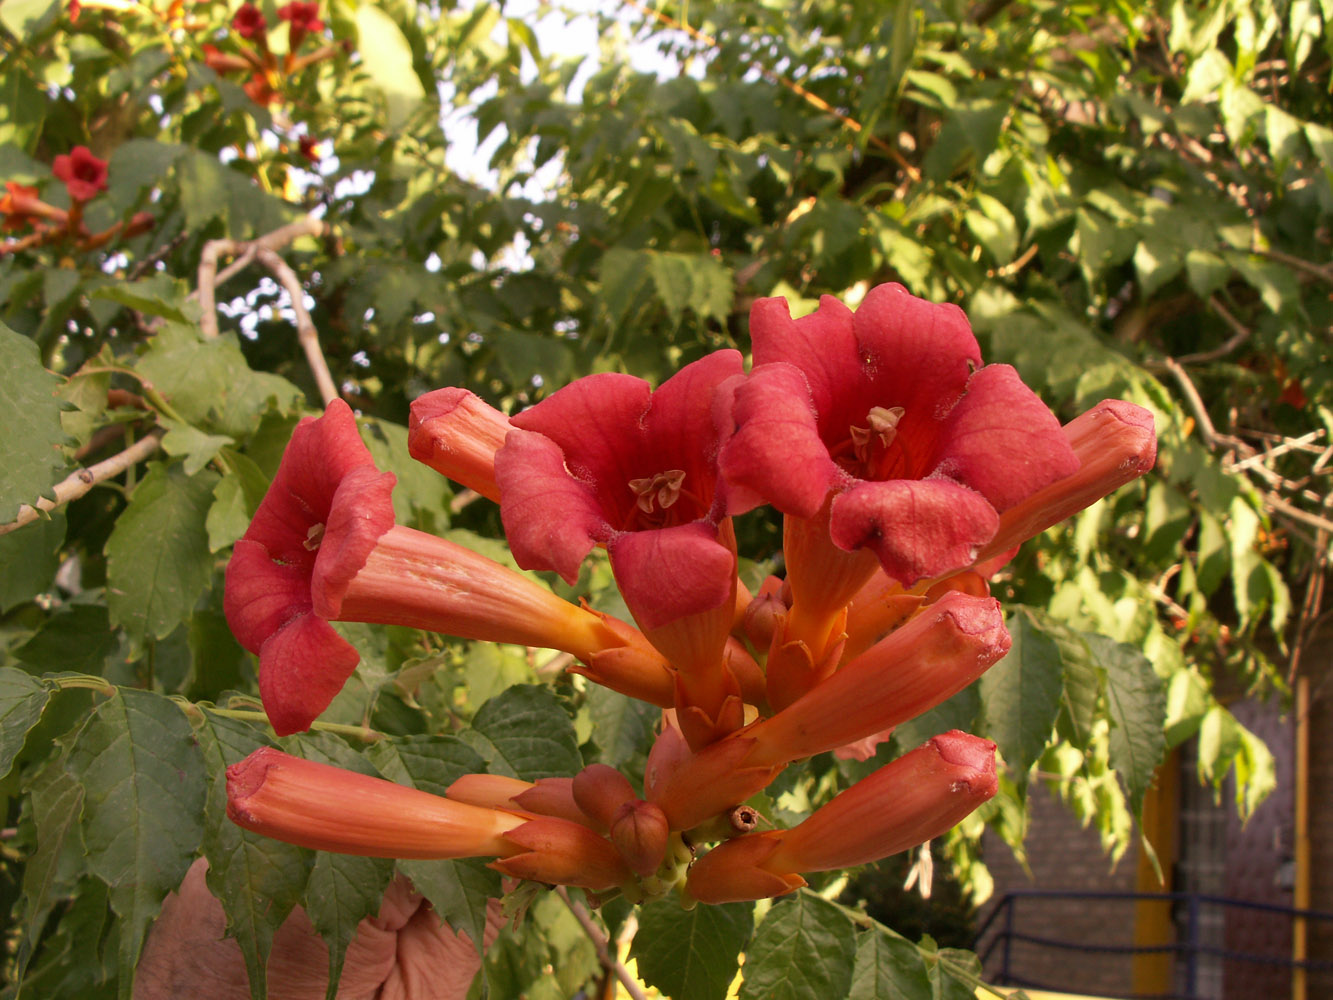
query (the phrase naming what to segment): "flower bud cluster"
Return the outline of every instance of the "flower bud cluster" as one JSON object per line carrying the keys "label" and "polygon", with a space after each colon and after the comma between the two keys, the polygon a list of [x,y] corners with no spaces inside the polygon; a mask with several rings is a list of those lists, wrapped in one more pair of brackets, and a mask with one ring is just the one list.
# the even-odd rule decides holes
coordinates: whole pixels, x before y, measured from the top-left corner
{"label": "flower bud cluster", "polygon": [[[995,744],[959,731],[941,734],[849,787],[791,830],[769,829],[746,803],[792,762],[827,751],[868,758],[895,727],[950,698],[1006,654],[1011,642],[986,581],[1021,542],[1148,470],[1156,454],[1151,415],[1131,404],[1107,400],[1065,427],[1006,366],[984,366],[964,315],[885,285],[873,290],[855,313],[830,298],[812,315],[793,321],[782,299],[760,300],[751,318],[755,365],[747,372],[737,351],[719,351],[687,366],[655,390],[627,374],[589,375],[510,418],[462,389],[438,389],[412,404],[411,456],[498,504],[511,550],[522,568],[554,571],[573,583],[592,548],[604,548],[633,624],[560,599],[531,579],[453,543],[394,523],[391,475],[377,471],[343,402],[297,427],[276,479],[228,566],[225,606],[234,633],[260,660],[260,694],[279,734],[308,728],[354,670],[358,654],[328,623],[338,620],[406,625],[466,638],[564,650],[587,679],[663,708],[641,791],[604,763],[532,783],[487,773],[464,776],[441,798],[263,752],[229,771],[232,818],[251,829],[308,846],[395,857],[489,856],[506,875],[642,900],[676,890],[687,904],[774,897],[805,884],[801,873],[865,864],[941,835],[996,792]],[[785,578],[770,577],[753,596],[738,579],[734,516],[766,503],[783,513]]]}

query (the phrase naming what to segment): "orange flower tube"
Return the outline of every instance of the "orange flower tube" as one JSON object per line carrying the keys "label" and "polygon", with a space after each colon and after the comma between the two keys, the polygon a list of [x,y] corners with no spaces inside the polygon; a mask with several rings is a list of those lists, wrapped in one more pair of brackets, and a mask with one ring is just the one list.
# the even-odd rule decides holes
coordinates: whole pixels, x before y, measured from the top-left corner
{"label": "orange flower tube", "polygon": [[436,859],[514,855],[522,849],[502,836],[527,822],[522,816],[454,801],[382,779],[295,757],[273,748],[261,748],[227,769],[228,817],[247,830],[303,847],[348,854],[403,859]]}
{"label": "orange flower tube", "polygon": [[849,788],[791,830],[747,835],[723,843],[693,865],[687,887],[693,898],[706,903],[721,903],[785,894],[805,884],[799,873],[845,868],[876,861],[940,836],[994,795],[997,785],[993,743],[956,730],[936,737]]}

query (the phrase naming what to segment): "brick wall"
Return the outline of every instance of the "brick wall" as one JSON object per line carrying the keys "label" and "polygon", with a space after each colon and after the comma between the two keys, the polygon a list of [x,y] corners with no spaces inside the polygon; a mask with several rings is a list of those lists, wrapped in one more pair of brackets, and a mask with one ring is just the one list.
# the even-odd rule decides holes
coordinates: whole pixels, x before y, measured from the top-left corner
{"label": "brick wall", "polygon": [[[988,832],[983,843],[984,858],[995,880],[995,901],[1011,888],[1061,889],[1081,891],[1134,891],[1136,862],[1131,850],[1113,871],[1095,830],[1082,828],[1072,814],[1046,790],[1035,787],[1031,794],[1031,821],[1026,846],[1031,878],[1000,839]],[[1126,901],[1106,901],[1090,905],[1086,900],[1025,899],[1017,901],[1013,919],[1014,932],[1097,945],[1133,945],[1134,903]],[[1092,954],[1016,941],[1010,945],[1010,967],[1033,985],[1075,992],[1131,992],[1132,986],[1131,960],[1124,954]],[[989,981],[999,981],[1003,958],[998,946],[984,964]],[[979,923],[987,917],[994,901],[981,911]],[[979,945],[984,952],[987,939]]]}

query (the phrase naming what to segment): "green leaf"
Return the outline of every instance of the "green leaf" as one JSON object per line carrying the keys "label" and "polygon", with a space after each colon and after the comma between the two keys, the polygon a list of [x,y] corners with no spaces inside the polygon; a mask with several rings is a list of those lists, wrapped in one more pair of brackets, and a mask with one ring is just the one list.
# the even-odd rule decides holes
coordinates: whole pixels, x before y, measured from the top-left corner
{"label": "green leaf", "polygon": [[1112,727],[1110,733],[1110,762],[1124,780],[1131,808],[1137,816],[1141,812],[1144,795],[1165,753],[1164,725],[1166,717],[1166,700],[1162,683],[1148,659],[1136,648],[1103,636],[1088,634],[1087,641],[1094,657],[1107,670],[1107,708]]}
{"label": "green leaf", "polygon": [[66,885],[73,882],[84,865],[79,823],[84,801],[84,787],[55,761],[40,770],[26,788],[36,833],[36,847],[23,868],[21,901],[18,915],[24,930],[17,951],[17,980],[21,983],[51,911]]}
{"label": "green leaf", "polygon": [[61,9],[60,0],[6,0],[0,7],[0,23],[22,42],[38,34],[54,22]]}
{"label": "green leaf", "polygon": [[644,982],[676,1000],[724,1000],[739,967],[739,956],[753,930],[753,903],[732,903],[715,906],[699,905],[686,912],[673,898],[642,907],[639,912],[639,929],[634,938],[630,953]]}
{"label": "green leaf", "polygon": [[983,674],[978,684],[986,720],[984,735],[995,741],[1016,781],[1023,785],[1032,765],[1045,750],[1060,709],[1064,675],[1063,662],[1059,647],[1037,624],[1031,616],[1020,610],[1009,616],[1007,623],[1013,645],[1007,655]]}
{"label": "green leaf", "polygon": [[588,689],[588,704],[593,728],[591,737],[601,751],[599,760],[621,771],[636,785],[641,782],[647,759],[647,754],[655,738],[655,729],[661,713],[657,707],[597,685],[590,685]]}
{"label": "green leaf", "polygon": [[64,607],[51,617],[33,637],[15,651],[20,660],[40,672],[73,672],[103,675],[106,657],[118,647],[118,636],[111,628],[106,607],[98,604],[72,604]]}
{"label": "green leaf", "polygon": [[195,726],[210,779],[205,809],[207,818],[202,847],[210,865],[207,875],[209,890],[221,902],[226,913],[228,934],[237,941],[245,962],[252,999],[261,1000],[266,994],[266,968],[274,934],[299,902],[308,878],[309,851],[246,830],[227,819],[226,769],[259,747],[271,744],[263,729],[205,711]]}
{"label": "green leaf", "polygon": [[[51,489],[56,481],[55,473],[67,465],[60,450],[65,438],[60,419],[60,404],[55,394],[60,380],[42,366],[36,343],[0,324],[0,399],[0,424],[5,430],[5,455],[0,467],[0,524],[16,519],[21,504],[33,504],[41,495],[52,496]],[[8,2],[0,9],[8,10]]]}
{"label": "green leaf", "polygon": [[51,694],[49,687],[23,671],[4,666],[0,671],[0,777],[7,776],[16,757],[23,747],[28,733],[39,721]]}
{"label": "green leaf", "polygon": [[476,714],[471,728],[459,734],[485,758],[489,772],[532,781],[544,777],[573,776],[583,765],[573,724],[560,702],[548,688],[532,685],[511,688],[486,702]]}
{"label": "green leaf", "polygon": [[393,863],[383,859],[317,852],[305,893],[304,905],[314,927],[329,948],[329,985],[325,1000],[334,1000],[347,949],[362,918],[378,915],[384,894],[393,876]]}
{"label": "green leaf", "polygon": [[975,954],[960,949],[944,948],[937,952],[934,964],[931,969],[932,980],[938,989],[939,1000],[976,1000],[977,986],[982,980],[982,970],[980,962]]}
{"label": "green leaf", "polygon": [[188,478],[180,468],[152,462],[144,479],[139,483],[106,544],[108,584],[107,597],[112,623],[123,627],[136,647],[149,639],[163,639],[191,614],[199,598],[208,589],[213,577],[213,560],[205,525],[218,475],[208,471]]}
{"label": "green leaf", "polygon": [[1018,245],[1017,225],[1013,215],[1004,204],[992,196],[980,192],[975,195],[977,209],[965,211],[964,218],[969,230],[997,265],[1008,264],[1015,255]]}
{"label": "green leaf", "polygon": [[401,784],[405,784],[436,795],[444,795],[448,787],[462,775],[485,772],[486,762],[472,747],[457,737],[450,735],[417,735],[377,742],[370,747],[366,756],[384,777]]}
{"label": "green leaf", "polygon": [[0,614],[15,607],[50,589],[59,566],[58,552],[64,542],[66,533],[66,519],[63,510],[57,509],[49,518],[41,518],[19,530],[0,536],[0,566],[4,567],[4,572],[0,574]]}
{"label": "green leaf", "polygon": [[191,425],[165,419],[160,422],[169,430],[161,442],[164,452],[173,457],[184,457],[183,467],[187,476],[193,476],[208,465],[222,449],[234,443],[231,437],[224,435],[210,435]]}
{"label": "green leaf", "polygon": [[366,71],[377,88],[383,93],[387,106],[387,123],[390,130],[395,131],[402,127],[425,96],[425,90],[413,67],[413,54],[409,43],[396,23],[381,9],[368,2],[356,7],[355,20],[358,37],[358,49]]}
{"label": "green leaf", "polygon": [[874,927],[858,937],[852,984],[847,1000],[934,1000],[929,970],[919,950],[914,944],[879,927]]}
{"label": "green leaf", "polygon": [[[182,322],[190,321],[185,306],[188,291],[183,281],[164,274],[156,274],[138,282],[119,282],[98,287],[89,294],[89,298],[113,301],[144,314],[164,317]],[[190,311],[197,313],[197,308]]]}
{"label": "green leaf", "polygon": [[406,860],[398,862],[398,870],[412,882],[415,889],[429,900],[436,913],[454,929],[465,933],[481,952],[483,948],[488,902],[502,896],[500,874],[488,868],[484,859],[459,860]]}
{"label": "green leaf", "polygon": [[747,951],[740,1000],[807,1000],[811,997],[846,997],[851,987],[857,947],[854,925],[839,907],[808,890],[802,890],[775,903],[759,926]]}
{"label": "green leaf", "polygon": [[916,748],[934,736],[955,729],[971,731],[982,709],[979,685],[974,683],[939,705],[899,726],[894,731],[894,740],[904,752]]}
{"label": "green leaf", "polygon": [[284,409],[294,406],[302,395],[294,385],[277,376],[251,370],[233,336],[226,335],[204,342],[190,334],[159,338],[138,364],[138,371],[166,396],[185,422],[206,433],[217,433],[239,439],[250,434],[272,402]]}
{"label": "green leaf", "polygon": [[691,254],[662,252],[652,254],[648,262],[648,269],[659,298],[665,306],[673,321],[678,322],[686,309],[691,309],[698,317],[725,320],[730,311],[733,295],[733,285],[730,271],[710,254]]}
{"label": "green leaf", "polygon": [[202,755],[190,726],[180,708],[166,698],[142,691],[119,689],[94,711],[70,749],[65,768],[83,784],[85,799],[81,825],[89,869],[109,886],[112,907],[121,919],[119,944],[120,996],[128,1000],[144,936],[167,893],[178,887],[193,859],[202,837],[207,781]]}

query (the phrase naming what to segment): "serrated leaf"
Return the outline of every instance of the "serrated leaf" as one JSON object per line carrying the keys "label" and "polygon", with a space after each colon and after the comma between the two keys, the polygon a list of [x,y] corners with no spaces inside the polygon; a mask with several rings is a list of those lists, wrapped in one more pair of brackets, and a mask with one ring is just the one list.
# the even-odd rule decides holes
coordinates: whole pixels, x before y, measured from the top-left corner
{"label": "serrated leaf", "polygon": [[51,694],[49,687],[23,671],[10,667],[2,667],[0,671],[0,777],[7,776],[15,758],[22,749],[28,733],[39,721]]}
{"label": "serrated leaf", "polygon": [[190,319],[184,308],[188,291],[183,282],[164,274],[157,274],[140,281],[109,284],[97,288],[90,293],[89,298],[113,301],[142,313],[186,322]]}
{"label": "serrated leaf", "polygon": [[775,903],[759,926],[747,951],[740,1000],[806,1000],[811,997],[845,997],[851,986],[857,948],[853,923],[836,905],[807,890],[802,890]]}
{"label": "serrated leaf", "polygon": [[81,826],[90,871],[110,886],[112,906],[121,919],[119,952],[120,996],[128,999],[145,933],[167,893],[178,887],[193,860],[202,836],[202,816],[207,792],[207,777],[198,743],[181,709],[164,697],[140,691],[119,689],[96,709],[70,749],[65,769],[83,785],[85,797]]}
{"label": "serrated leaf", "polygon": [[398,25],[381,9],[371,4],[361,4],[356,8],[355,19],[358,37],[358,50],[373,84],[383,93],[387,106],[387,123],[390,130],[400,129],[425,96],[425,91],[414,69],[412,50]]}
{"label": "serrated leaf", "polygon": [[65,437],[60,418],[60,405],[55,393],[61,381],[42,366],[36,343],[0,323],[0,404],[0,426],[5,427],[5,455],[0,467],[0,524],[16,519],[21,504],[32,504],[42,495],[48,495],[57,478],[56,473],[67,465],[60,449]]}
{"label": "serrated leaf", "polygon": [[380,910],[385,892],[393,876],[393,862],[383,859],[317,852],[306,889],[304,905],[314,927],[329,948],[329,983],[325,1000],[334,1000],[347,949],[362,918],[376,916]]}
{"label": "serrated leaf", "polygon": [[134,644],[165,637],[190,615],[197,601],[213,580],[213,561],[205,525],[218,475],[208,471],[188,478],[179,467],[153,463],[131,497],[129,506],[117,521],[106,546],[108,565],[107,602],[113,624],[123,626]]}
{"label": "serrated leaf", "polygon": [[1063,661],[1057,644],[1039,628],[1030,616],[1020,610],[1010,615],[1006,624],[1012,639],[1011,651],[980,678],[979,687],[986,720],[984,735],[996,742],[1016,781],[1023,785],[1030,768],[1046,747],[1059,712],[1063,685]]}
{"label": "serrated leaf", "polygon": [[485,772],[485,760],[468,744],[453,735],[417,735],[377,742],[370,747],[366,756],[384,777],[401,784],[405,784],[436,795],[444,795],[449,785],[465,774]]}
{"label": "serrated leaf", "polygon": [[252,371],[232,334],[227,334],[208,341],[200,341],[189,335],[178,333],[173,336],[161,336],[137,364],[138,371],[166,396],[185,422],[204,432],[213,432],[239,439],[251,432],[272,402],[284,409],[294,406],[301,397],[300,390],[284,379],[268,373]]}
{"label": "serrated leaf", "polygon": [[207,819],[202,847],[210,866],[206,878],[210,891],[222,904],[227,917],[227,933],[237,941],[244,959],[252,998],[260,1000],[266,995],[266,966],[274,934],[300,899],[307,881],[310,854],[300,848],[247,831],[226,818],[226,768],[261,746],[271,745],[264,730],[205,711],[195,726],[210,779],[205,809]]}
{"label": "serrated leaf", "polygon": [[937,951],[935,963],[931,968],[932,978],[938,990],[937,995],[940,1000],[975,1000],[978,985],[982,980],[981,976],[982,970],[980,962],[975,954],[960,949],[944,948]]}
{"label": "serrated leaf", "polygon": [[739,966],[739,957],[753,930],[753,903],[733,903],[714,906],[700,905],[686,912],[674,899],[643,906],[639,913],[639,929],[635,935],[630,953],[644,982],[677,1000],[723,1000]]}
{"label": "serrated leaf", "polygon": [[119,646],[117,636],[110,626],[107,607],[96,604],[71,604],[61,609],[43,624],[42,628],[27,642],[14,651],[20,661],[40,672],[68,671],[98,675],[103,674],[106,657]]}
{"label": "serrated leaf", "polygon": [[928,968],[918,948],[910,942],[876,927],[859,936],[849,1000],[933,1000],[933,991]]}
{"label": "serrated leaf", "polygon": [[173,457],[185,457],[184,468],[186,474],[192,476],[208,465],[222,449],[235,443],[231,437],[224,435],[210,435],[191,425],[165,419],[160,422],[169,429],[162,441],[163,452]]}
{"label": "serrated leaf", "polygon": [[65,880],[74,876],[76,865],[81,867],[83,853],[80,839],[79,822],[84,800],[84,787],[55,761],[38,773],[27,788],[36,834],[36,848],[23,867],[20,920],[24,930],[17,952],[17,981],[22,982],[25,970]]}
{"label": "serrated leaf", "polygon": [[407,860],[398,862],[398,869],[431,904],[437,914],[453,928],[466,934],[481,953],[483,948],[488,902],[503,895],[499,873],[487,868],[483,859],[459,860]]}
{"label": "serrated leaf", "polygon": [[58,551],[65,540],[66,520],[63,510],[58,509],[48,518],[42,518],[18,530],[0,536],[0,566],[5,570],[0,575],[0,613],[6,612],[48,590],[52,585],[59,566]]}
{"label": "serrated leaf", "polygon": [[459,733],[485,760],[489,772],[532,781],[544,777],[573,776],[583,765],[573,724],[560,702],[548,688],[532,685],[511,688],[486,702],[477,713],[470,728]]}
{"label": "serrated leaf", "polygon": [[1110,733],[1110,762],[1124,780],[1132,810],[1138,815],[1142,807],[1143,797],[1165,753],[1164,725],[1166,716],[1166,701],[1162,683],[1147,658],[1136,648],[1102,636],[1089,634],[1087,638],[1092,654],[1107,672],[1107,708],[1112,726]]}

